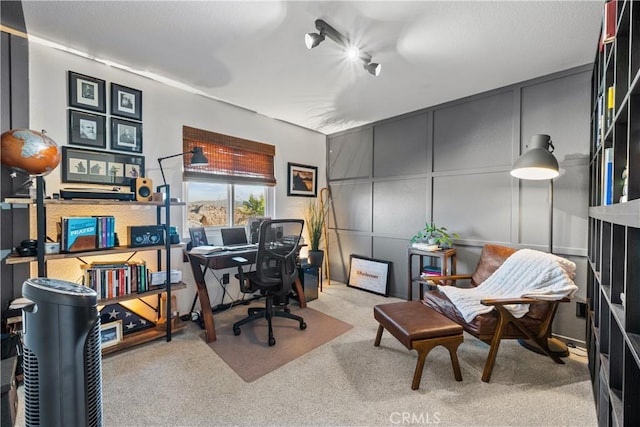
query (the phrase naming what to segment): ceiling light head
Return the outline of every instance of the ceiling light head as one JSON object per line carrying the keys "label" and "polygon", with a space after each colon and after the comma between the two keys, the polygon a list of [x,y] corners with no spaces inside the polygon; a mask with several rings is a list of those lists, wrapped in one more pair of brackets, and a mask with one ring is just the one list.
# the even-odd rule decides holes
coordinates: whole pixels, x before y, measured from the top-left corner
{"label": "ceiling light head", "polygon": [[305,35],[305,42],[307,49],[311,49],[317,46],[323,41],[324,41],[325,37],[324,35],[316,33],[309,33]]}
{"label": "ceiling light head", "polygon": [[379,75],[381,71],[381,64],[373,62],[369,62],[364,64],[364,68],[371,74],[375,76]]}
{"label": "ceiling light head", "polygon": [[559,165],[556,158],[552,153],[554,149],[550,136],[539,134],[532,137],[529,145],[529,149],[518,158],[511,171],[511,175],[517,178],[528,180],[539,180],[552,179],[559,176]]}

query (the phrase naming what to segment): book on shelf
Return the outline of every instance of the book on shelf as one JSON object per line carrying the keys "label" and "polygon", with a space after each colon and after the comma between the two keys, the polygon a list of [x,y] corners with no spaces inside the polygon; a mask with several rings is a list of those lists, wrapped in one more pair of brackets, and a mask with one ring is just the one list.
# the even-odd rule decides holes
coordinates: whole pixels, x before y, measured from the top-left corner
{"label": "book on shelf", "polygon": [[149,290],[148,270],[144,261],[139,262],[133,261],[108,261],[104,262],[95,262],[80,266],[83,270],[83,285],[96,291],[98,295],[99,299],[109,299],[131,294],[144,292]]}
{"label": "book on shelf", "polygon": [[89,217],[75,216],[61,217],[60,228],[61,252],[77,252],[111,248],[115,246],[115,218],[112,216],[93,216]]}
{"label": "book on shelf", "polygon": [[61,223],[61,252],[78,252],[96,249],[97,241],[97,219],[94,217],[81,217],[63,217]]}
{"label": "book on shelf", "polygon": [[604,160],[603,164],[604,168],[603,175],[603,192],[602,205],[611,205],[613,200],[613,148],[606,148],[604,151]]}
{"label": "book on shelf", "polygon": [[614,86],[610,86],[607,91],[607,103],[606,122],[607,129],[611,126],[613,122],[614,113],[615,97],[615,91]]}
{"label": "book on shelf", "polygon": [[424,266],[422,271],[421,276],[442,276],[442,273],[440,267],[432,266]]}
{"label": "book on shelf", "polygon": [[605,44],[610,43],[614,41],[616,36],[617,12],[617,7],[616,0],[610,0],[609,2],[605,3],[604,18],[602,39],[602,43]]}
{"label": "book on shelf", "polygon": [[599,147],[604,136],[603,126],[604,122],[603,97],[601,93],[598,97],[597,108],[597,116],[596,123],[597,127],[596,136],[597,140],[596,144],[596,148]]}

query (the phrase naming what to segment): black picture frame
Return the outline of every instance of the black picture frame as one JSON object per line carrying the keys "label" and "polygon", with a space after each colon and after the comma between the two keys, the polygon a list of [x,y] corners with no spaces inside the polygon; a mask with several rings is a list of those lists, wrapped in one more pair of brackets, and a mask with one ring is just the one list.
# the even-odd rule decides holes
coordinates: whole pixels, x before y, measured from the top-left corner
{"label": "black picture frame", "polygon": [[68,71],[68,92],[69,100],[68,104],[70,107],[94,111],[102,113],[106,113],[106,81],[93,77],[80,74],[72,71]]}
{"label": "black picture frame", "polygon": [[115,150],[142,153],[142,144],[143,140],[142,129],[142,123],[111,117],[111,140],[110,149]]}
{"label": "black picture frame", "polygon": [[69,144],[106,149],[106,117],[101,115],[76,110],[68,109],[69,125],[68,133],[69,139]]}
{"label": "black picture frame", "polygon": [[124,86],[115,83],[111,83],[111,114],[118,116],[140,121],[142,120],[142,91]]}
{"label": "black picture frame", "polygon": [[392,265],[392,261],[386,261],[353,254],[351,254],[347,286],[387,297],[389,294],[390,280],[390,276]]}
{"label": "black picture frame", "polygon": [[61,179],[63,183],[79,183],[129,186],[131,179],[145,176],[145,157],[141,156],[103,151],[99,151],[62,146],[62,168]]}
{"label": "black picture frame", "polygon": [[287,192],[287,196],[313,197],[317,197],[317,167],[289,162],[288,165]]}

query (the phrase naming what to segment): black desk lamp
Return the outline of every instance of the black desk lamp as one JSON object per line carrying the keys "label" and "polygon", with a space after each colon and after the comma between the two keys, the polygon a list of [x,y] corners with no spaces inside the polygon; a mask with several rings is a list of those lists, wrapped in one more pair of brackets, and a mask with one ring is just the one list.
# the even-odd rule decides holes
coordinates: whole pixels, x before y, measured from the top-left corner
{"label": "black desk lamp", "polygon": [[190,163],[192,165],[197,165],[208,164],[208,160],[204,154],[203,155],[202,147],[194,147],[192,150],[185,152],[163,157],[158,158],[158,161],[164,185],[167,185],[164,173],[162,166],[162,161],[171,158],[188,154],[193,154]]}

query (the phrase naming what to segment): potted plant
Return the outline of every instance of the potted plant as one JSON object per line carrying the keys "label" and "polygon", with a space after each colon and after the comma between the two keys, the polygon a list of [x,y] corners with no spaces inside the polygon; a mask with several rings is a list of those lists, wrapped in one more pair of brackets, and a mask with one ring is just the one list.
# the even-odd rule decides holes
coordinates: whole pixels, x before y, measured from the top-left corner
{"label": "potted plant", "polygon": [[452,238],[459,238],[458,233],[449,233],[446,227],[442,226],[438,226],[433,222],[426,222],[425,228],[412,237],[411,243],[421,242],[425,242],[433,245],[437,245],[443,248],[448,248],[452,247]]}
{"label": "potted plant", "polygon": [[305,220],[307,224],[307,230],[309,237],[309,250],[308,261],[310,264],[321,268],[324,256],[324,252],[318,248],[321,241],[326,213],[317,200],[310,200],[307,205],[305,215]]}

